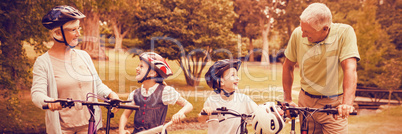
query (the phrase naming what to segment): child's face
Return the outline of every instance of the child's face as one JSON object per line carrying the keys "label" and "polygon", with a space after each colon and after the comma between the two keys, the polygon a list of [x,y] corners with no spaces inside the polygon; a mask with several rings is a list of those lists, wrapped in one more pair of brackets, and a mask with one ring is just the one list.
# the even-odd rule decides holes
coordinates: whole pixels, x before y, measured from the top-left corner
{"label": "child's face", "polygon": [[238,71],[234,68],[229,68],[231,69],[227,69],[223,74],[221,80],[222,80],[221,83],[221,88],[226,90],[227,92],[231,92],[237,90],[238,88],[238,84],[239,80],[237,72]]}
{"label": "child's face", "polygon": [[[137,81],[139,81],[143,79],[146,74],[147,70],[148,70],[149,66],[145,61],[141,60],[140,61],[140,62],[136,69],[136,73],[137,73],[135,78],[136,78]],[[148,72],[148,77],[153,76],[154,76],[156,72],[155,71],[151,69],[149,73]]]}

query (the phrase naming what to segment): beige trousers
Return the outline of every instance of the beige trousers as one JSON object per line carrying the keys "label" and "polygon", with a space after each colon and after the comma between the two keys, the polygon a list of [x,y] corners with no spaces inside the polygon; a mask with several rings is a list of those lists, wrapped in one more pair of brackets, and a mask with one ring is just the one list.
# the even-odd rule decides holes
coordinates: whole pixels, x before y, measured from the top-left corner
{"label": "beige trousers", "polygon": [[[339,119],[335,120],[332,114],[327,115],[326,113],[318,112],[317,112],[313,114],[314,121],[311,117],[305,118],[307,119],[308,129],[308,133],[311,134],[323,134],[347,134],[348,130],[347,126],[348,122],[347,119],[337,118]],[[323,108],[326,104],[330,104],[334,107],[336,107],[341,104],[343,99],[343,95],[337,97],[329,98],[312,98],[306,95],[304,91],[300,91],[299,97],[299,101],[298,103],[299,107],[321,108]],[[299,116],[302,118],[302,115]]]}

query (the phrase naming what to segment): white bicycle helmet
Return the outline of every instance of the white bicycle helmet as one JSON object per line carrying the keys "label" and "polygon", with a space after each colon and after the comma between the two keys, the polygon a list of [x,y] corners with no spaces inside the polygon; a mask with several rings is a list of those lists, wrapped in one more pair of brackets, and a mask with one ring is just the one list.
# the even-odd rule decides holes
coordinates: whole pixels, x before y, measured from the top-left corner
{"label": "white bicycle helmet", "polygon": [[263,105],[259,105],[255,111],[254,112],[252,123],[254,129],[256,134],[275,134],[281,131],[283,128],[285,124],[283,119],[279,113],[275,103],[273,102],[267,102]]}

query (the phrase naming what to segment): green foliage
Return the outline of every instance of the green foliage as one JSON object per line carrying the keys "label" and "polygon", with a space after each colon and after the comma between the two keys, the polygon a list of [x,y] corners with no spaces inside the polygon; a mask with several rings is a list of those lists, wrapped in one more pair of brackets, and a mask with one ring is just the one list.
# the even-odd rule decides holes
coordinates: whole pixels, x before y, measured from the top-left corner
{"label": "green foliage", "polygon": [[402,50],[402,35],[401,30],[402,32],[402,1],[398,0],[384,0],[383,3],[378,5],[377,14],[377,18],[376,18],[382,26],[383,29],[387,32],[390,37],[391,41],[391,43],[395,44],[398,50]]}
{"label": "green foliage", "polygon": [[201,1],[195,0],[176,0],[174,1],[148,2],[144,2],[140,5],[143,11],[143,17],[137,32],[140,39],[143,39],[144,44],[138,47],[147,51],[151,50],[170,60],[176,60],[181,66],[186,75],[186,79],[189,85],[197,85],[197,82],[191,83],[190,81],[200,78],[201,72],[205,65],[206,61],[223,57],[232,58],[228,56],[235,56],[235,47],[231,47],[236,45],[236,36],[230,31],[236,15],[233,10],[233,3],[228,0],[220,0],[216,1],[208,0]]}
{"label": "green foliage", "polygon": [[400,61],[400,57],[398,62],[398,59],[392,59],[385,61],[382,67],[380,68],[384,70],[381,74],[376,76],[376,81],[374,81],[377,86],[383,89],[394,90],[398,89],[401,85],[402,73],[402,64]]}
{"label": "green foliage", "polygon": [[[284,10],[285,13],[278,16],[274,23],[275,27],[274,28],[279,34],[281,47],[280,48],[286,47],[290,37],[294,29],[299,26],[300,22],[300,18],[299,17],[305,8],[310,4],[315,2],[319,2],[326,3],[325,1],[315,0],[305,1],[299,0],[293,1],[295,0],[285,0],[285,5],[280,7],[280,8]],[[331,10],[331,8],[332,4],[327,4]]]}
{"label": "green foliage", "polygon": [[376,19],[376,11],[377,7],[374,3],[374,1],[366,1],[363,6],[359,10],[355,10],[349,11],[350,16],[349,14],[346,18],[357,23],[351,25],[355,28],[358,44],[359,52],[362,58],[358,63],[358,74],[359,84],[367,86],[374,86],[377,80],[376,76],[380,75],[384,71],[381,67],[381,63],[387,60],[386,55],[389,52],[393,51],[393,44],[390,43],[389,37],[385,31],[381,27],[381,26]]}
{"label": "green foliage", "polygon": [[41,25],[41,16],[45,11],[43,5],[39,5],[43,1],[7,0],[2,0],[0,3],[0,45],[0,83],[2,83],[0,86],[1,98],[4,98],[6,103],[6,107],[8,111],[6,115],[11,122],[17,122],[21,123],[20,117],[21,113],[18,106],[20,106],[18,94],[21,89],[27,89],[30,85],[31,71],[30,73],[31,64],[29,61],[23,48],[23,43],[28,42],[35,46],[35,52],[43,52],[46,50],[42,42],[44,41],[46,32],[44,30]]}
{"label": "green foliage", "polygon": [[[339,22],[348,24],[352,25],[356,33],[358,46],[361,59],[358,63],[358,85],[363,86],[369,86],[382,87],[386,89],[389,89],[384,86],[384,80],[388,82],[395,82],[392,80],[386,79],[378,79],[381,78],[386,78],[391,76],[387,74],[389,68],[385,66],[389,63],[391,59],[398,57],[398,50],[395,50],[395,44],[392,44],[390,37],[387,33],[386,29],[382,28],[382,26],[379,22],[381,21],[377,15],[379,10],[377,1],[373,0],[368,0],[362,3],[358,1],[344,1],[335,3],[334,1],[328,5],[332,5],[333,17],[334,22]],[[399,73],[399,79],[401,77]],[[400,85],[400,82],[397,84]]]}
{"label": "green foliage", "polygon": [[[143,49],[151,49],[150,45],[153,37],[162,37],[171,38],[179,42],[183,47],[184,52],[188,53],[197,48],[204,49],[210,45],[210,49],[223,48],[229,48],[225,46],[235,45],[235,38],[233,34],[230,30],[235,16],[231,2],[226,0],[216,1],[200,1],[192,0],[188,1],[180,0],[175,1],[163,1],[160,3],[153,2],[147,3],[145,2],[141,5],[144,12],[143,18],[137,34],[144,40],[144,44],[140,47]],[[161,40],[157,40],[154,38],[155,44],[155,51],[161,54],[162,56],[172,60],[176,60],[180,59],[180,47],[171,41]],[[175,53],[177,54],[167,55],[170,53]]]}
{"label": "green foliage", "polygon": [[258,20],[259,18],[258,14],[259,15],[261,11],[257,8],[258,3],[257,1],[243,0],[233,0],[235,1],[235,5],[234,10],[238,16],[238,17],[233,25],[233,27],[232,31],[237,34],[241,34],[241,35],[250,39],[257,39],[257,37],[261,34]]}

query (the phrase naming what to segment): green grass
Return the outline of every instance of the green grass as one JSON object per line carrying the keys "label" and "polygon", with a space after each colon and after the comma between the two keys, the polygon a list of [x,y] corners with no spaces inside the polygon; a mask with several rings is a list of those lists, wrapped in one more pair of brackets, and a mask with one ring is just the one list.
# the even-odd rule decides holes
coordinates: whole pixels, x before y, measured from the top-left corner
{"label": "green grass", "polygon": [[383,110],[383,112],[377,114],[369,115],[363,115],[351,116],[349,119],[349,133],[355,133],[374,134],[393,134],[402,133],[402,127],[401,129],[402,123],[401,124],[402,116],[402,106],[398,106],[389,109]]}

